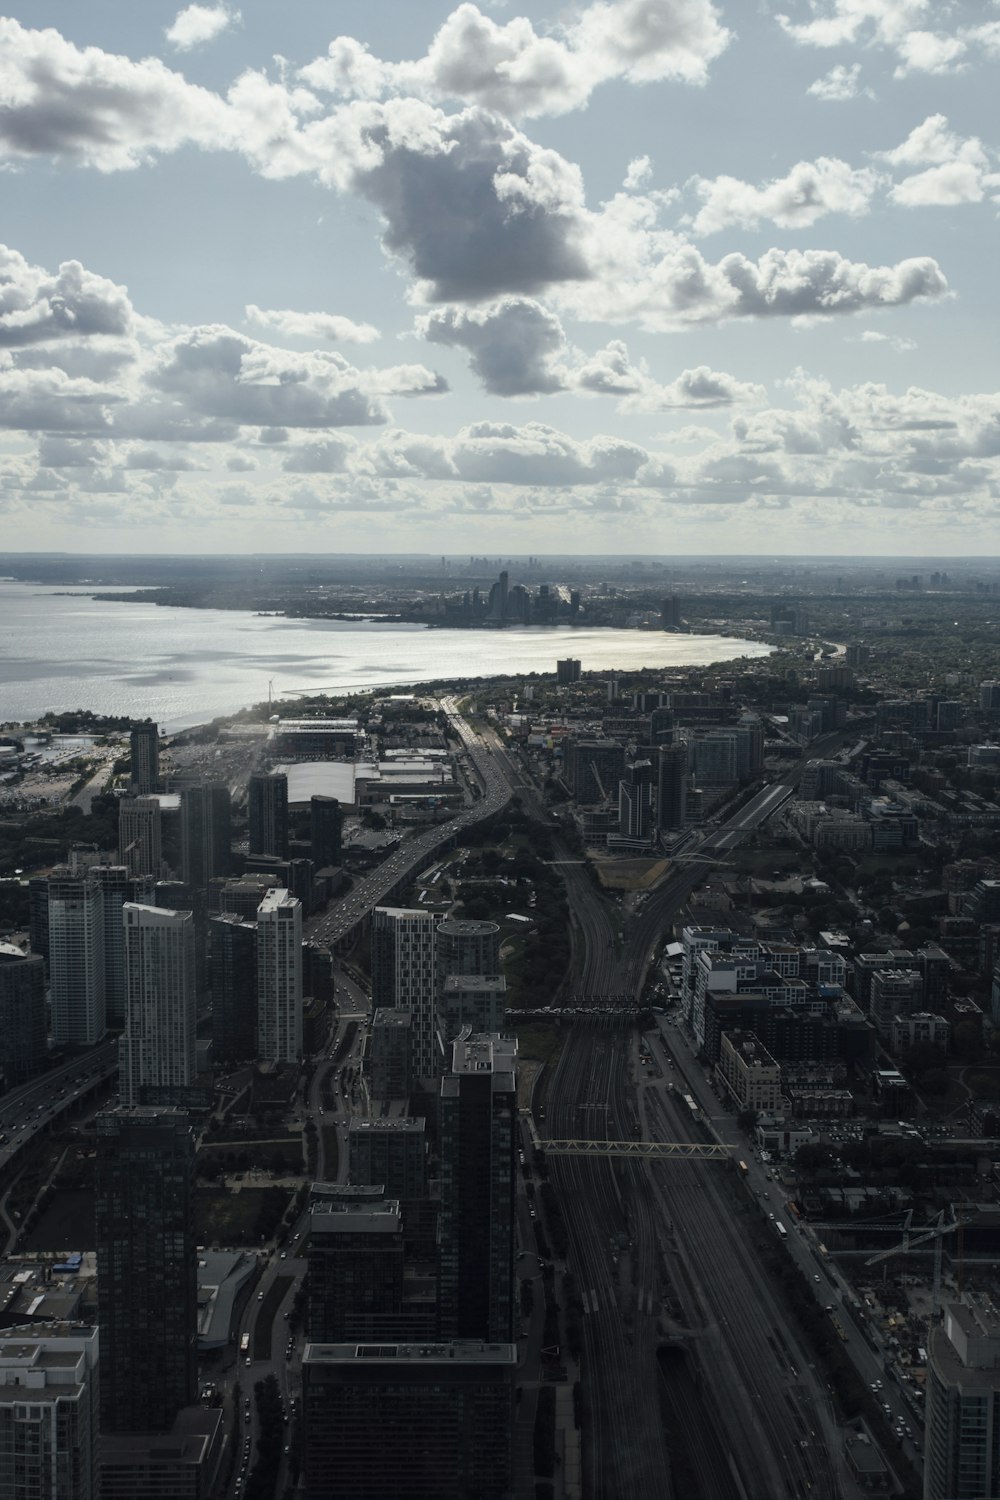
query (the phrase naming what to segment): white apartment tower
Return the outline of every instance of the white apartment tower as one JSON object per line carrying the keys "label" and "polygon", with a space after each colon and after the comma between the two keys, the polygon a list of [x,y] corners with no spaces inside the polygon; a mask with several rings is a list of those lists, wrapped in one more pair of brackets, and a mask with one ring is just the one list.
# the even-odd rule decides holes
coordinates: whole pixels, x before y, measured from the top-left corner
{"label": "white apartment tower", "polygon": [[54,1041],[73,1046],[90,1046],[101,1040],[106,1030],[103,923],[103,905],[100,887],[86,878],[74,876],[52,876],[48,882],[48,915],[51,1022]]}
{"label": "white apartment tower", "polygon": [[127,902],[123,908],[125,943],[126,1025],[119,1043],[120,1091],[121,1105],[134,1106],[142,1103],[142,1086],[162,1088],[183,1087],[193,1083],[196,1071],[196,1023],[195,932],[193,914]]}
{"label": "white apartment tower", "polygon": [[49,1325],[43,1334],[28,1328],[5,1330],[0,1338],[0,1490],[7,1500],[98,1500],[97,1458],[99,1433],[98,1374],[98,1329]]}
{"label": "white apartment tower", "polygon": [[410,1013],[411,1078],[430,1077],[436,1075],[434,1040],[437,991],[436,960],[436,914],[414,909],[375,907],[372,920],[372,1006],[405,1010]]}
{"label": "white apartment tower", "polygon": [[302,909],[300,901],[283,888],[275,888],[266,892],[257,911],[257,1047],[259,1059],[264,1062],[297,1063],[302,1054]]}

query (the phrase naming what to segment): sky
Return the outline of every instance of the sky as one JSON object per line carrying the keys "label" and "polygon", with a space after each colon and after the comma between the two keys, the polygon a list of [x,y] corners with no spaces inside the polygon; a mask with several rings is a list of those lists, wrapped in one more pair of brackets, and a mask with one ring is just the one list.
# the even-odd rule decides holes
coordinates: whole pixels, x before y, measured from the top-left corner
{"label": "sky", "polygon": [[1000,555],[1000,394],[997,390],[1000,4],[997,0],[483,0],[246,0],[178,6],[154,0],[31,0],[0,13],[0,552],[265,552]]}

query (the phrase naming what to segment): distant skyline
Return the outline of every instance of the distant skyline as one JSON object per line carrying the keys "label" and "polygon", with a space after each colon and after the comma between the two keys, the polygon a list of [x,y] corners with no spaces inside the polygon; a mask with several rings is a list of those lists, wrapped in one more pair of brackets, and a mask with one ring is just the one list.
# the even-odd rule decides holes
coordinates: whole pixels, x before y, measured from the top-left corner
{"label": "distant skyline", "polygon": [[0,15],[0,159],[6,211],[0,255],[0,533],[5,552],[418,554],[966,558],[1000,554],[1000,396],[996,372],[998,148],[995,120],[1000,0],[587,0],[577,4],[363,0],[177,4],[31,0]]}

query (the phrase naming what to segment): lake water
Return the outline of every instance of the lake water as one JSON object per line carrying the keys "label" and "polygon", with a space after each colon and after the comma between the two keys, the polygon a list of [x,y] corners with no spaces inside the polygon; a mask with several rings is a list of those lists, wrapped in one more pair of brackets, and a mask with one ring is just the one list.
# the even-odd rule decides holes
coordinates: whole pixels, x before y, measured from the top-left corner
{"label": "lake water", "polygon": [[711,664],[741,656],[766,656],[768,647],[727,637],[600,629],[441,630],[424,626],[261,617],[242,611],[185,609],[141,603],[100,602],[87,595],[22,583],[0,582],[0,722],[30,720],[45,712],[87,708],[107,714],[156,719],[166,731],[174,731],[267,699],[270,679],[274,698],[508,673],[553,672],[557,658],[578,656],[585,672]]}

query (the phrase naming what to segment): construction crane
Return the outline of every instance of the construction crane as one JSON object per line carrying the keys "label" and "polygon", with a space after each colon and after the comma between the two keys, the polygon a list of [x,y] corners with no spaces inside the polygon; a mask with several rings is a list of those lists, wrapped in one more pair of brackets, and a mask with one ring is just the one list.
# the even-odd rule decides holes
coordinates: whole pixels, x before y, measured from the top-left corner
{"label": "construction crane", "polygon": [[915,1234],[911,1234],[912,1210],[907,1213],[902,1230],[903,1236],[902,1242],[869,1257],[864,1263],[866,1268],[885,1261],[896,1255],[905,1254],[931,1240],[935,1240],[934,1249],[933,1298],[935,1308],[939,1304],[942,1272],[943,1240],[945,1236],[962,1229],[967,1220],[957,1218],[952,1206],[950,1220],[945,1223],[945,1209],[940,1212],[933,1225],[925,1226]]}

